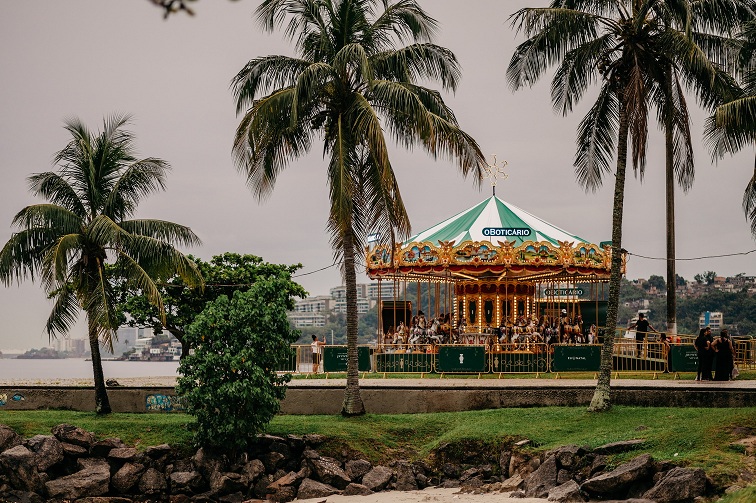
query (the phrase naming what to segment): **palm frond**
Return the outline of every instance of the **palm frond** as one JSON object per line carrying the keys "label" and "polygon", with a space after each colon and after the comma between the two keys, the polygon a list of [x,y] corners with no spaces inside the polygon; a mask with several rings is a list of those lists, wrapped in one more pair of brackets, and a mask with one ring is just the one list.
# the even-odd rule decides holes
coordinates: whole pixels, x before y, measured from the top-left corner
{"label": "palm frond", "polygon": [[608,85],[603,85],[599,95],[589,111],[579,124],[577,140],[577,150],[574,162],[576,176],[578,182],[585,190],[589,190],[594,192],[600,188],[605,174],[611,172],[611,162],[614,156],[615,146],[619,125],[619,103],[616,95]]}
{"label": "palm frond", "polygon": [[167,221],[152,219],[139,219],[120,222],[120,227],[125,231],[134,236],[145,236],[177,246],[196,246],[202,244],[200,239],[189,227]]}
{"label": "palm frond", "polygon": [[102,213],[117,221],[123,220],[134,213],[141,199],[151,193],[161,190],[165,190],[165,181],[167,173],[170,169],[170,165],[165,160],[154,158],[145,158],[132,163],[122,172],[113,185],[102,207]]}
{"label": "palm frond", "polygon": [[45,331],[51,339],[58,334],[64,334],[69,332],[76,322],[81,307],[79,304],[74,291],[69,284],[65,284],[53,294],[55,301],[51,312],[45,324]]}
{"label": "palm frond", "polygon": [[293,86],[299,75],[309,67],[312,63],[305,60],[284,56],[278,55],[256,58],[248,62],[232,80],[231,85],[236,101],[236,111],[237,115],[248,109],[260,94],[266,94],[271,90],[283,87]]}
{"label": "palm frond", "polygon": [[756,163],[755,163],[753,176],[749,181],[744,192],[742,206],[747,218],[750,220],[751,231],[753,236],[756,237]]}
{"label": "palm frond", "polygon": [[596,80],[597,64],[610,47],[613,41],[611,36],[604,35],[577,47],[565,55],[554,76],[551,86],[552,101],[556,112],[566,115],[582,97],[590,85]]}
{"label": "palm frond", "polygon": [[45,198],[52,203],[63,207],[74,213],[82,219],[86,214],[86,209],[78,195],[74,189],[60,174],[51,172],[45,172],[30,176],[28,180],[31,192],[35,196],[40,196]]}
{"label": "palm frond", "polygon": [[443,47],[428,43],[426,44],[415,44],[395,50],[388,50],[371,57],[376,78],[381,79],[409,83],[415,83],[419,81],[429,81],[440,82],[443,89],[456,91],[461,75],[461,68],[453,52]]}

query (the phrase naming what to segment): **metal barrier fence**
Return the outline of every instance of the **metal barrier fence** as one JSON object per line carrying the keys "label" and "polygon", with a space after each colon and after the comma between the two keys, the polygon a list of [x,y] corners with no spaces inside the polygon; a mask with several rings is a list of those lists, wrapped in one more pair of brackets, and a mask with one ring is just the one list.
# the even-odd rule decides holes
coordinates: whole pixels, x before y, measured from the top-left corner
{"label": "metal barrier fence", "polygon": [[[524,344],[466,345],[386,345],[358,347],[359,372],[374,372],[380,374],[466,374],[529,374],[579,372],[599,372],[601,345],[528,343]],[[616,374],[645,373],[650,375],[665,372],[697,372],[698,356],[692,343],[668,344],[646,340],[639,341],[625,337],[617,337],[614,342],[612,372]],[[310,345],[294,345],[295,355],[278,371],[305,374],[312,373],[317,360],[319,373],[344,373],[347,366],[347,347],[343,345],[318,346],[316,354]],[[742,369],[756,369],[756,340],[735,341],[735,363]]]}

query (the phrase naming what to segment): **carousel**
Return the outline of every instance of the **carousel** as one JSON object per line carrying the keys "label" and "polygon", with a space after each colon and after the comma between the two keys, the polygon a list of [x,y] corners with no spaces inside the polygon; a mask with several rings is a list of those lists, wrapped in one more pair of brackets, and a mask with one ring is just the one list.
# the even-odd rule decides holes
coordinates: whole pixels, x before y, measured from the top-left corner
{"label": "carousel", "polygon": [[611,242],[594,244],[497,197],[494,189],[491,197],[411,237],[403,243],[375,243],[366,249],[367,276],[378,281],[379,298],[382,284],[394,293],[394,300],[381,302],[378,334],[383,334],[384,340],[396,342],[396,336],[401,330],[400,341],[439,344],[491,345],[525,340],[544,343],[593,342],[588,340],[605,324],[606,307],[604,286],[609,282],[611,262]]}

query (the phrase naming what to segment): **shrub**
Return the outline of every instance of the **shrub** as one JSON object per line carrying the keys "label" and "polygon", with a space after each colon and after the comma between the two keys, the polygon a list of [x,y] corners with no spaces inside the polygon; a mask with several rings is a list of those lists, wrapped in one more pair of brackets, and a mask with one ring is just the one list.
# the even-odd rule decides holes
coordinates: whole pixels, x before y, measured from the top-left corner
{"label": "shrub", "polygon": [[195,352],[181,359],[177,390],[187,411],[195,417],[195,442],[200,445],[245,449],[253,435],[262,431],[279,410],[279,401],[284,398],[290,374],[278,375],[275,370],[290,359],[293,351],[289,345],[298,339],[298,331],[291,329],[286,313],[294,307],[292,295],[301,287],[288,279],[288,274],[277,277],[260,279],[246,292],[235,292],[232,299],[224,295],[209,304],[188,328],[187,335]]}

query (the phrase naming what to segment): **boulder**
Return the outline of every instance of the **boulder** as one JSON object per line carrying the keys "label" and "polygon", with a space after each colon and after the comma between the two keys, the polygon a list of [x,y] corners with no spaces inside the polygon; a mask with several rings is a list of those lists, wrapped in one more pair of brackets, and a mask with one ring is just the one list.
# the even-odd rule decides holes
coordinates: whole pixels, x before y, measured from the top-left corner
{"label": "boulder", "polygon": [[92,462],[87,464],[87,467],[73,474],[49,481],[45,485],[49,496],[53,498],[68,499],[76,499],[86,497],[101,496],[107,493],[109,489],[110,477],[109,465],[105,462]]}
{"label": "boulder", "polygon": [[199,448],[192,459],[194,466],[208,481],[214,472],[225,470],[226,462],[225,457],[219,455],[204,448]]}
{"label": "boulder", "polygon": [[510,475],[509,471],[510,463],[512,455],[511,451],[504,450],[500,453],[499,460],[499,465],[502,478],[508,478]]}
{"label": "boulder", "polygon": [[133,500],[129,498],[119,497],[91,497],[81,498],[75,501],[77,503],[133,503]]}
{"label": "boulder", "polygon": [[551,455],[533,472],[530,475],[527,479],[525,487],[525,493],[526,497],[541,498],[546,498],[550,490],[557,485],[557,459],[555,455]]}
{"label": "boulder", "polygon": [[17,446],[23,444],[23,437],[14,431],[13,429],[6,425],[0,423],[0,453],[6,450]]}
{"label": "boulder", "polygon": [[672,503],[693,501],[696,497],[703,496],[706,490],[706,473],[701,469],[692,469],[677,467],[664,473],[652,488],[643,494],[643,498],[653,500],[659,503]]}
{"label": "boulder", "polygon": [[44,503],[43,497],[33,492],[29,492],[17,490],[3,491],[0,488],[0,496],[2,499],[3,503]]}
{"label": "boulder", "polygon": [[369,461],[361,459],[355,460],[350,460],[345,463],[344,471],[351,480],[359,480],[367,473],[372,469],[372,465]]}
{"label": "boulder", "polygon": [[57,438],[51,435],[36,435],[28,440],[26,445],[34,454],[34,459],[36,463],[38,471],[42,472],[47,470],[52,466],[64,460],[64,452],[62,444]]}
{"label": "boulder", "polygon": [[240,471],[248,480],[250,483],[254,483],[261,475],[265,474],[265,466],[261,461],[257,459],[253,459],[244,464]]}
{"label": "boulder", "polygon": [[[268,501],[279,502],[286,502],[294,500],[296,496],[297,489],[293,486],[282,486],[274,492],[268,494],[267,499]],[[223,501],[222,497],[220,501]]]}
{"label": "boulder", "polygon": [[129,447],[121,447],[119,448],[114,448],[109,451],[107,455],[107,458],[114,461],[123,462],[131,462],[136,461],[139,456],[139,453],[137,449]]}
{"label": "boulder", "polygon": [[151,495],[154,494],[159,494],[165,492],[168,486],[165,475],[159,471],[153,468],[148,468],[142,475],[139,480],[138,487],[141,494]]}
{"label": "boulder", "polygon": [[141,476],[145,469],[144,465],[135,463],[127,462],[112,475],[111,480],[111,486],[113,490],[121,494],[128,493],[139,481]]}
{"label": "boulder", "polygon": [[354,483],[350,483],[344,490],[342,494],[346,496],[366,496],[374,493],[369,488],[361,484]]}
{"label": "boulder", "polygon": [[62,442],[77,445],[89,450],[96,441],[94,434],[70,424],[61,424],[52,428],[52,434]]}
{"label": "boulder", "polygon": [[580,491],[579,485],[574,481],[570,480],[569,482],[552,488],[548,491],[548,495],[547,497],[548,501],[554,501],[562,503],[581,503],[585,501]]}
{"label": "boulder", "polygon": [[185,493],[191,494],[198,491],[202,488],[203,482],[201,474],[196,471],[182,471],[180,472],[172,472],[169,477],[169,481],[170,489],[172,494]]}
{"label": "boulder", "polygon": [[144,450],[144,454],[149,457],[156,460],[164,457],[172,452],[172,448],[167,444],[161,444],[156,446],[152,446]]}
{"label": "boulder", "polygon": [[399,463],[396,468],[396,477],[395,490],[402,491],[418,490],[418,486],[415,477],[412,467],[406,463]]}
{"label": "boulder", "polygon": [[211,493],[218,495],[224,495],[233,493],[239,491],[246,491],[248,486],[248,481],[243,475],[233,472],[214,472],[209,481]]}
{"label": "boulder", "polygon": [[268,473],[274,473],[279,467],[283,466],[286,459],[286,456],[279,452],[266,452],[262,457],[262,461]]}
{"label": "boulder", "polygon": [[501,482],[501,491],[513,491],[522,489],[525,485],[525,480],[520,474],[516,474],[511,477]]}
{"label": "boulder", "polygon": [[309,478],[305,478],[300,485],[297,492],[297,499],[322,498],[339,493],[338,489],[332,486],[314,480]]}
{"label": "boulder", "polygon": [[310,461],[313,471],[317,476],[320,481],[326,484],[331,485],[339,489],[343,489],[352,481],[343,469],[338,465],[336,461],[328,458],[321,457],[317,459],[311,459]]}
{"label": "boulder", "polygon": [[90,455],[94,457],[100,457],[104,458],[108,457],[108,453],[112,450],[116,448],[122,448],[126,445],[118,438],[109,438],[103,440],[97,441],[92,444],[90,448]]}
{"label": "boulder", "polygon": [[63,449],[64,455],[76,458],[87,456],[89,452],[87,448],[77,445],[66,442],[60,442]]}
{"label": "boulder", "polygon": [[532,457],[524,452],[517,451],[513,451],[510,458],[510,463],[508,471],[510,477],[517,473],[519,473],[524,479],[539,467],[540,463],[540,459],[536,457]]}
{"label": "boulder", "polygon": [[44,489],[44,482],[38,471],[36,460],[33,452],[23,445],[18,445],[0,453],[0,471],[6,474],[10,483],[13,488],[23,491],[39,493],[43,493]]}
{"label": "boulder", "polygon": [[577,466],[579,458],[587,452],[582,448],[576,445],[566,445],[553,450],[546,455],[552,455],[556,457],[557,463],[559,468],[572,468]]}
{"label": "boulder", "polygon": [[384,466],[376,466],[363,476],[361,483],[372,491],[380,491],[385,488],[393,476],[393,472],[391,469]]}
{"label": "boulder", "polygon": [[626,463],[619,466],[614,470],[589,479],[581,485],[581,490],[594,495],[602,495],[603,497],[617,495],[621,495],[637,482],[645,481],[649,479],[653,469],[653,461],[650,455],[644,454]]}
{"label": "boulder", "polygon": [[271,483],[267,488],[269,493],[274,493],[280,490],[282,487],[298,485],[301,481],[309,475],[309,471],[307,468],[303,468],[297,472],[290,472]]}

